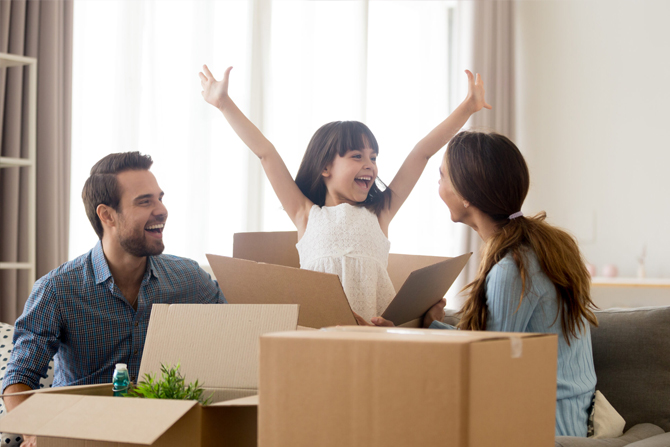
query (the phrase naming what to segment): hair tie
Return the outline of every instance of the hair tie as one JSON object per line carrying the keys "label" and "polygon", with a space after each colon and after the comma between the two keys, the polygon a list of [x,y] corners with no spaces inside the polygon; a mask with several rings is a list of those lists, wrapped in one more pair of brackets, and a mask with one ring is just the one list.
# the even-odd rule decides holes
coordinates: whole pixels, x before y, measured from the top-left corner
{"label": "hair tie", "polygon": [[513,214],[509,216],[509,220],[512,220],[516,218],[524,216],[523,215],[523,214],[520,210],[519,212],[513,213]]}

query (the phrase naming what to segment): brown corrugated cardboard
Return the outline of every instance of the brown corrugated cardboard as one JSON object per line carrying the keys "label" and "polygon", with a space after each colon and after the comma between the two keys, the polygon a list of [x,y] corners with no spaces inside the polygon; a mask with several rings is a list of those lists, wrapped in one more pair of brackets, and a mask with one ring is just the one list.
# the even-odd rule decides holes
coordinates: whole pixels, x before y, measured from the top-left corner
{"label": "brown corrugated cardboard", "polygon": [[442,261],[413,271],[407,278],[398,291],[395,297],[381,316],[397,325],[419,318],[442,297],[453,283],[471,256],[471,252],[459,257]]}
{"label": "brown corrugated cardboard", "polygon": [[207,256],[212,269],[219,282],[224,295],[229,302],[243,304],[300,304],[299,325],[314,328],[344,324],[355,326],[356,322],[337,275],[311,271],[271,264],[259,263],[252,261],[208,254]]}
{"label": "brown corrugated cardboard", "polygon": [[258,337],[264,333],[297,329],[298,305],[253,305],[153,305],[140,371],[140,375],[159,372],[161,362],[170,365],[180,364],[182,373],[188,382],[199,380],[218,403],[205,407],[195,402],[111,397],[112,392],[110,384],[58,388],[36,391],[34,395],[0,420],[0,430],[12,433],[37,434],[40,447],[46,445],[60,447],[76,445],[113,445],[192,446],[256,446],[257,400],[253,397],[223,401],[256,393],[258,372]]}
{"label": "brown corrugated cardboard", "polygon": [[258,368],[258,339],[261,334],[280,331],[295,330],[298,316],[298,305],[253,306],[229,304],[224,306],[218,305],[153,305],[140,368],[139,376],[143,378],[146,373],[160,371],[161,363],[175,364],[180,362],[182,374],[187,378],[196,377],[210,391],[241,391],[242,395],[231,396],[236,398],[256,393]]}
{"label": "brown corrugated cardboard", "polygon": [[290,231],[288,232],[255,232],[235,233],[233,237],[233,257],[235,258],[286,266],[298,268],[300,267],[299,255],[296,246],[298,240],[296,231]]}
{"label": "brown corrugated cardboard", "polygon": [[505,447],[553,447],[556,397],[557,340],[555,335],[431,330],[366,328],[357,327],[353,330],[333,330],[262,335],[259,392],[259,447],[343,446],[388,447],[392,446]]}
{"label": "brown corrugated cardboard", "polygon": [[[296,231],[288,232],[247,232],[234,234],[233,258],[243,259],[270,264],[282,265],[288,267],[300,268],[299,255],[296,246],[298,240]],[[390,253],[387,270],[395,290],[399,290],[412,271],[431,265],[451,258],[433,256],[413,255]]]}
{"label": "brown corrugated cardboard", "polygon": [[[6,417],[23,416],[12,425],[11,433],[20,433],[51,437],[126,443],[145,445],[163,445],[163,443],[155,444],[157,440],[188,414],[190,419],[184,426],[189,435],[182,440],[196,439],[200,437],[197,411],[192,411],[198,404],[193,401],[160,400],[152,399],[129,399],[94,396],[85,396],[37,393],[11,412]],[[127,400],[133,400],[132,405],[128,404]]]}
{"label": "brown corrugated cardboard", "polygon": [[[207,254],[213,272],[219,280],[223,292],[229,302],[244,304],[277,303],[294,303],[302,305],[299,320],[300,326],[318,328],[336,325],[352,325],[357,324],[343,290],[339,278],[335,275],[298,269],[299,258],[296,246],[297,232],[239,233],[234,235],[234,258]],[[389,256],[389,274],[398,293],[383,315],[397,325],[415,326],[420,324],[422,315],[443,297],[470,257],[472,253],[453,258],[447,258],[393,254]]]}

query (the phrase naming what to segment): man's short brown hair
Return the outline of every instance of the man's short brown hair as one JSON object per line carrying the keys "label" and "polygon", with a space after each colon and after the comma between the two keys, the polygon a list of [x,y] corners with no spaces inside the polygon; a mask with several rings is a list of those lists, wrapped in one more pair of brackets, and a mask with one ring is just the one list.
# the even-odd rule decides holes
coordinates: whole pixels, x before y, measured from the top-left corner
{"label": "man's short brown hair", "polygon": [[125,171],[136,170],[149,170],[153,163],[152,158],[148,155],[143,155],[139,152],[130,152],[109,154],[97,162],[91,169],[89,177],[86,181],[82,191],[82,196],[87,216],[99,238],[103,239],[103,227],[96,211],[98,205],[103,204],[109,206],[118,211],[120,196],[117,179],[117,174]]}

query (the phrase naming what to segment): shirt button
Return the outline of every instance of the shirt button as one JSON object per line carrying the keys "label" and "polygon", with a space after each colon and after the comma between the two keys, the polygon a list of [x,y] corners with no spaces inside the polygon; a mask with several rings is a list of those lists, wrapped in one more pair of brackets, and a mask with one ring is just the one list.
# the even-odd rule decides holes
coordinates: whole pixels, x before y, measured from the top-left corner
{"label": "shirt button", "polygon": [[138,354],[138,350],[136,350],[138,349],[134,350],[134,355],[137,355]]}
{"label": "shirt button", "polygon": [[137,322],[135,322],[134,325],[136,327],[138,327],[139,323]]}
{"label": "shirt button", "polygon": [[131,381],[134,382],[135,382],[136,377],[135,376],[131,376]]}

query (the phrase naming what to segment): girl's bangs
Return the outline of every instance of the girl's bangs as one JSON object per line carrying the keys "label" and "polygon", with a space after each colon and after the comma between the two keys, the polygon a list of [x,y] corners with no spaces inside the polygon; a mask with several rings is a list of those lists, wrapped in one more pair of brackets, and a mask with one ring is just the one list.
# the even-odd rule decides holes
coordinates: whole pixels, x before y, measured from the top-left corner
{"label": "girl's bangs", "polygon": [[362,123],[354,121],[342,122],[343,127],[338,147],[338,156],[344,156],[348,151],[355,150],[361,150],[367,147],[372,148],[377,154],[379,151],[376,139],[368,127]]}

